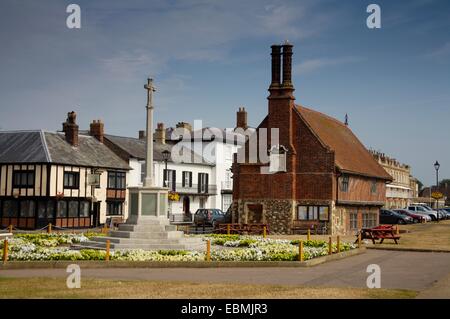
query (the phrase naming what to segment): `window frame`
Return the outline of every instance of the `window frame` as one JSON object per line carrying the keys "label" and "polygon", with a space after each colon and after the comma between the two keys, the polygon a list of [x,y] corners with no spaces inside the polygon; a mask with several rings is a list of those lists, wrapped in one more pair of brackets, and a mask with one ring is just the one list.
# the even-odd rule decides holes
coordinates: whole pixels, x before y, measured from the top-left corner
{"label": "window frame", "polygon": [[341,175],[341,179],[340,184],[339,182],[341,192],[343,192],[347,193],[349,190],[350,181],[350,177],[347,175],[343,175],[342,177]]}
{"label": "window frame", "polygon": [[[126,188],[126,172],[120,171],[108,171],[107,182],[107,189],[116,190],[125,190]],[[112,179],[113,183],[110,183]]]}
{"label": "window frame", "polygon": [[[182,187],[192,187],[192,171],[183,171],[182,174]],[[187,185],[186,183],[187,181]]]}
{"label": "window frame", "polygon": [[[34,188],[35,186],[35,171],[33,170],[13,170],[12,182],[12,187],[15,188]],[[23,176],[25,176],[26,181],[24,184],[23,181]],[[32,174],[31,177],[32,181],[30,183],[29,177],[31,176],[28,174]],[[19,176],[19,181],[17,181],[17,176]]]}
{"label": "window frame", "polygon": [[209,174],[208,173],[198,173],[198,193],[204,194],[208,194]]}
{"label": "window frame", "polygon": [[[124,202],[120,201],[106,201],[106,216],[123,216],[124,214]],[[111,210],[112,207],[112,212]]]}
{"label": "window frame", "polygon": [[[66,171],[64,171],[63,178],[63,188],[66,189],[79,189],[80,181],[80,172]],[[73,185],[68,185],[70,180],[69,181],[68,176],[72,175],[73,180]],[[67,177],[67,179],[66,180],[66,175]]]}
{"label": "window frame", "polygon": [[[297,221],[314,221],[325,222],[329,222],[330,216],[330,207],[326,205],[297,205],[296,216],[295,216]],[[302,208],[306,208],[306,218],[300,218],[299,214],[299,210]],[[327,219],[322,219],[321,216],[321,208],[326,208],[327,210]]]}

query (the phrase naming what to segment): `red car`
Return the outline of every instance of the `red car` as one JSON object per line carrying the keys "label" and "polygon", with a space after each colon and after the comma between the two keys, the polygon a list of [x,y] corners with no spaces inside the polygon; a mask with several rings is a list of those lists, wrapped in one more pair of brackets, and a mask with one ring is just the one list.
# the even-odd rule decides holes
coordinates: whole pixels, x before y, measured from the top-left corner
{"label": "red car", "polygon": [[409,216],[413,219],[414,223],[421,223],[424,218],[422,215],[418,214],[416,214],[406,209],[396,209],[392,211],[394,211],[400,214]]}

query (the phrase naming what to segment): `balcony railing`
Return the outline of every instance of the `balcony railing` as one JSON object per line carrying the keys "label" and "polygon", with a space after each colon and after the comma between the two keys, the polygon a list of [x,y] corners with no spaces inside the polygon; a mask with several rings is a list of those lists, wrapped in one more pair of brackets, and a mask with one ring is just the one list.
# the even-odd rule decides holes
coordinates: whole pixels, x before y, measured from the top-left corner
{"label": "balcony railing", "polygon": [[[184,193],[196,195],[201,194],[206,194],[211,195],[217,194],[217,189],[216,185],[208,185],[208,193],[200,192],[199,193],[198,184],[192,184],[192,186],[191,187],[187,186],[183,186],[182,183],[176,183],[176,186],[174,191],[178,193]],[[168,187],[172,190],[174,190],[173,189],[169,183]]]}

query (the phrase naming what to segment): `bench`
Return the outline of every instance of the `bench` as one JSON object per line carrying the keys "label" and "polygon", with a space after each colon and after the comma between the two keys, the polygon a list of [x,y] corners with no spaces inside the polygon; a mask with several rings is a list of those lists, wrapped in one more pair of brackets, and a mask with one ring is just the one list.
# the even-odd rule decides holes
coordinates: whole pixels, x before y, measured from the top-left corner
{"label": "bench", "polygon": [[118,227],[120,223],[121,224],[125,223],[125,219],[124,218],[120,216],[121,217],[109,217],[107,220],[106,225],[111,228]]}
{"label": "bench", "polygon": [[291,228],[292,234],[300,233],[301,234],[306,234],[309,229],[311,233],[317,235],[319,226],[318,222],[314,221],[310,221],[294,220]]}
{"label": "bench", "polygon": [[[396,230],[393,226],[389,225],[380,225],[380,226],[372,228],[363,228],[357,235],[361,234],[361,239],[371,239],[373,244],[376,244],[376,240],[380,240],[379,244],[383,243],[385,239],[390,239],[394,241],[397,245],[400,238],[400,237],[397,233],[396,235]],[[355,243],[359,240],[357,239],[356,239]]]}

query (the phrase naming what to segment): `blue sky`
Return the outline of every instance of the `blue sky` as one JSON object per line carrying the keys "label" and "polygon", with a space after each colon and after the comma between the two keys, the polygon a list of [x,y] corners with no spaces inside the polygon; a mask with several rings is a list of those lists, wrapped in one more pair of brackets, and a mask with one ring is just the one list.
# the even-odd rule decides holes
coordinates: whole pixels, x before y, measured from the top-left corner
{"label": "blue sky", "polygon": [[[296,1],[253,0],[246,1],[166,0],[106,1],[62,0],[30,1],[2,0],[0,4],[0,128],[4,130],[42,128],[50,130],[60,129],[68,111],[77,110],[80,127],[87,128],[91,119],[103,119],[108,133],[134,136],[145,126],[144,107],[146,98],[143,86],[148,76],[154,77],[158,91],[155,97],[156,120],[170,126],[180,121],[192,122],[201,118],[206,126],[235,127],[235,111],[241,106],[247,107],[250,125],[257,126],[267,112],[267,90],[270,80],[270,45],[288,40],[294,44],[293,77],[297,102],[342,120],[348,112],[351,128],[366,146],[386,153],[412,166],[413,174],[426,184],[435,182],[433,163],[438,159],[441,163],[441,177],[450,177],[450,2],[445,0],[379,1],[352,1],[318,0]],[[379,4],[382,11],[382,29],[371,30],[366,27],[366,6],[371,3]],[[82,29],[75,30],[66,28],[66,5],[77,2],[81,8]]]}

